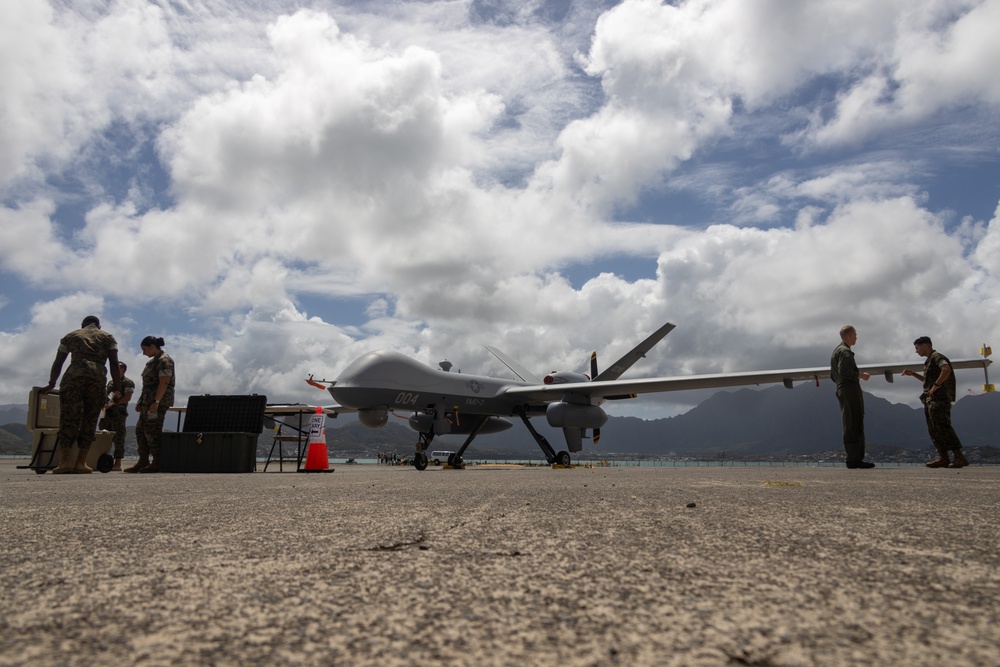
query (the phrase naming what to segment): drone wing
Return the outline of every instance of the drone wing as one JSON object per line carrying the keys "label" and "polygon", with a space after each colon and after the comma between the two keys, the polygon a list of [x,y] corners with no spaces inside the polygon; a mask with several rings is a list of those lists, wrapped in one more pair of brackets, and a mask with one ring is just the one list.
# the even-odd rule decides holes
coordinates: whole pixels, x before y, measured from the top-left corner
{"label": "drone wing", "polygon": [[[566,393],[599,398],[628,394],[655,393],[686,390],[781,383],[790,388],[794,382],[807,381],[817,382],[830,377],[830,367],[807,368],[716,374],[603,381],[510,387],[505,390],[508,395],[522,395],[526,398],[543,402],[552,401]],[[923,363],[888,363],[859,366],[859,370],[873,375],[882,374],[888,382],[893,382],[893,376],[906,369],[923,372]],[[988,358],[952,360],[951,366],[956,369],[986,368],[991,362]]]}

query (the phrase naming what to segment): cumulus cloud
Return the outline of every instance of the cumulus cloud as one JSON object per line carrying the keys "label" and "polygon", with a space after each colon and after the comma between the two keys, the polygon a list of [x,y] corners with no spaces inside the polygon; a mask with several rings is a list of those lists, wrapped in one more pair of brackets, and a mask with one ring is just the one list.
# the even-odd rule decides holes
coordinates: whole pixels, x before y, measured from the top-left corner
{"label": "cumulus cloud", "polygon": [[30,307],[30,323],[18,329],[0,332],[0,368],[4,369],[5,376],[13,383],[3,395],[3,402],[26,403],[29,390],[34,386],[44,386],[48,383],[50,367],[55,357],[60,338],[66,333],[79,328],[84,317],[91,314],[101,316],[104,310],[104,302],[98,297],[84,293],[69,293],[54,300],[36,303]]}
{"label": "cumulus cloud", "polygon": [[18,182],[27,187],[40,176],[65,169],[95,133],[116,119],[132,122],[137,116],[161,118],[157,110],[175,94],[173,50],[160,8],[153,4],[133,2],[116,2],[105,12],[97,6],[79,6],[80,13],[55,10],[44,0],[26,0],[7,9],[0,33],[0,73],[5,83],[5,94],[0,106],[0,142],[5,149],[0,160],[0,183]]}
{"label": "cumulus cloud", "polygon": [[888,47],[870,61],[869,74],[838,94],[830,117],[815,116],[810,128],[798,136],[804,143],[823,147],[859,142],[895,124],[913,124],[944,110],[982,103],[995,108],[1000,101],[1000,86],[987,71],[1000,55],[1000,48],[988,27],[1000,19],[1000,1],[973,2],[957,0],[943,3],[916,3],[914,10],[901,15],[893,33],[883,43]]}
{"label": "cumulus cloud", "polygon": [[[257,392],[278,400],[317,400],[301,379],[310,373],[331,377],[360,353],[383,346],[434,364],[446,356],[466,372],[504,372],[482,347],[494,344],[536,371],[585,370],[591,349],[607,364],[668,319],[680,326],[634,372],[664,374],[824,364],[839,326],[849,320],[862,330],[863,357],[873,360],[908,358],[915,331],[931,334],[946,349],[995,332],[998,220],[936,210],[926,190],[935,170],[930,155],[892,144],[899,128],[949,123],[956,107],[973,116],[995,113],[998,87],[988,68],[997,48],[985,27],[996,24],[998,0],[785,3],[774,0],[627,0],[604,12],[602,3],[580,3],[561,18],[530,1],[494,14],[447,2],[298,6],[213,2],[187,8],[129,1],[52,6],[36,0],[20,3],[0,31],[0,120],[0,256],[6,400],[16,403],[52,354],[57,339],[96,308],[131,356],[145,333],[164,335],[182,377],[182,394]],[[682,217],[654,201],[680,192],[713,206],[711,214]],[[969,148],[948,143],[956,130],[933,145],[942,154]],[[30,292],[35,307],[22,308],[17,291]],[[641,259],[653,267],[643,275],[629,266]]]}

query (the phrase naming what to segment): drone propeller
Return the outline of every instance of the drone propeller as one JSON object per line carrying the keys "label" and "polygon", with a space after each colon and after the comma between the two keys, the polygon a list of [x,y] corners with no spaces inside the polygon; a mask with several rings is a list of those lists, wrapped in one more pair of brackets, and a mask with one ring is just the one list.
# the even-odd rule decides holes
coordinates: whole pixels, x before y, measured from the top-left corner
{"label": "drone propeller", "polygon": [[[582,424],[599,424],[593,427],[593,442],[597,443],[600,438],[600,428],[608,419],[607,413],[591,401],[590,392],[582,390],[574,394],[571,392],[560,401],[547,404],[546,411],[548,421],[551,426],[562,427],[570,453],[580,451],[588,427]],[[543,379],[545,385],[588,382],[606,383],[614,381],[644,356],[655,345],[674,328],[673,324],[667,323],[654,332],[638,345],[602,372],[599,373],[596,351],[592,353],[590,363],[590,377],[576,373],[562,373],[554,372]],[[616,400],[636,397],[635,393],[620,395],[601,395],[601,400]]]}
{"label": "drone propeller", "polygon": [[[590,360],[591,382],[598,376],[597,352],[593,351]],[[596,446],[600,439],[600,428],[593,428],[592,441]]]}

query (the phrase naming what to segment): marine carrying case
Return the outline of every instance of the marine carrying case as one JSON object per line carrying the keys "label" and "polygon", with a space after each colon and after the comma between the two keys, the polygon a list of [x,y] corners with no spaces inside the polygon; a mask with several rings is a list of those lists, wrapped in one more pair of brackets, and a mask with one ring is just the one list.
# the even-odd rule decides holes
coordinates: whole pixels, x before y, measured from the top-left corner
{"label": "marine carrying case", "polygon": [[161,437],[161,454],[160,463],[162,472],[214,473],[233,472],[253,472],[256,467],[256,453],[257,439],[263,428],[266,395],[199,395],[189,397],[181,433],[163,433]]}

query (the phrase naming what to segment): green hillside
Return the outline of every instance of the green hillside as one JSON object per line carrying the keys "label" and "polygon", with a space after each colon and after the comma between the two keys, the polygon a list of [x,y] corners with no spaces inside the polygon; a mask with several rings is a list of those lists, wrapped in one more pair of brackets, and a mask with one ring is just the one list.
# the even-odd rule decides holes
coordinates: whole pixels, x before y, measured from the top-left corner
{"label": "green hillside", "polygon": [[31,452],[31,434],[23,424],[5,424],[0,429],[0,455],[19,455],[30,456]]}

